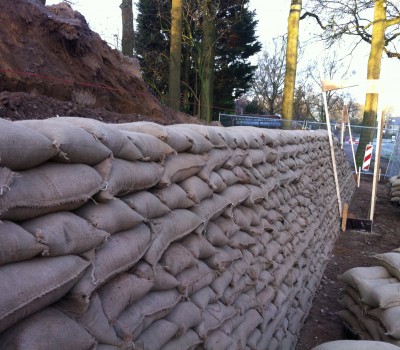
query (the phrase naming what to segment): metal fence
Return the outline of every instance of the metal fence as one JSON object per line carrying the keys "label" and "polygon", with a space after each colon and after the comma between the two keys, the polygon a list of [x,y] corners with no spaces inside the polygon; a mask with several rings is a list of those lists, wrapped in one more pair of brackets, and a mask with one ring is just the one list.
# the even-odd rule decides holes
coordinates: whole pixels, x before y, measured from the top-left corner
{"label": "metal fence", "polygon": [[[396,131],[389,129],[383,129],[383,136],[380,162],[381,174],[388,177],[396,175],[400,173],[400,131]],[[363,128],[374,129],[373,148],[373,154],[369,171],[363,171],[364,174],[373,174],[375,162],[375,157],[377,128],[373,128],[360,126],[351,126],[351,131],[347,123],[343,131],[343,143],[342,147],[351,165],[355,170],[354,165],[352,146],[355,154],[357,151],[359,140]],[[223,126],[251,126],[265,128],[282,128],[282,120],[273,118],[241,115],[235,115],[219,114],[219,120]],[[316,130],[321,129],[327,129],[327,123],[300,121],[292,121],[292,127],[298,129]],[[341,140],[342,134],[342,124],[331,123],[331,129],[334,136]],[[353,142],[351,144],[351,138]]]}

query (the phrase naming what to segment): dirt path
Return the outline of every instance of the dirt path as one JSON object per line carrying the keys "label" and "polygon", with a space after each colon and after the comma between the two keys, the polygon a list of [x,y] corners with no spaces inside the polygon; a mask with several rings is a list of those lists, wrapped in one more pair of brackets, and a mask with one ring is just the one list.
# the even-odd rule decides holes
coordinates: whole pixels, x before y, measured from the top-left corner
{"label": "dirt path", "polygon": [[[328,263],[323,279],[313,302],[313,306],[300,334],[296,350],[308,350],[322,343],[334,340],[347,339],[352,338],[345,330],[335,312],[342,309],[338,302],[341,297],[340,289],[345,286],[335,277],[353,267],[376,265],[372,256],[376,254],[390,251],[400,246],[400,208],[390,204],[388,190],[385,184],[381,183],[378,188],[378,196],[372,234],[363,232],[349,231],[340,234],[335,246],[332,257]],[[370,204],[372,182],[371,176],[361,182],[361,186],[356,192],[351,203],[349,212],[353,214],[358,218],[367,218]]]}

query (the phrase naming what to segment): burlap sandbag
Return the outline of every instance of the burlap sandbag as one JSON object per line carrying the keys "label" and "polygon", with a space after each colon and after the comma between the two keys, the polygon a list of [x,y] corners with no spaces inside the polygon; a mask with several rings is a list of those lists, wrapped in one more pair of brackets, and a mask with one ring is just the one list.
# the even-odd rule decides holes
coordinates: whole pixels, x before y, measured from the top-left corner
{"label": "burlap sandbag", "polygon": [[86,165],[78,164],[66,164],[47,163],[32,169],[20,172],[20,176],[16,177],[11,186],[11,190],[0,196],[0,219],[19,220],[25,220],[51,212],[66,210],[72,210],[79,207],[102,188],[103,182],[99,174],[92,168]]}
{"label": "burlap sandbag", "polygon": [[142,332],[135,342],[147,350],[157,350],[162,348],[164,344],[168,342],[170,339],[174,338],[177,333],[179,329],[178,326],[173,323],[163,319],[162,319],[155,322]]}
{"label": "burlap sandbag", "polygon": [[396,306],[391,308],[383,310],[381,309],[375,309],[368,311],[368,315],[373,318],[379,320],[385,329],[386,330],[386,334],[396,339],[400,339],[400,306]]}
{"label": "burlap sandbag", "polygon": [[167,155],[175,153],[175,150],[168,145],[168,144],[153,136],[148,134],[130,131],[122,131],[133,143],[141,152],[145,160],[152,161],[163,161]]}
{"label": "burlap sandbag", "polygon": [[102,343],[117,346],[121,346],[125,344],[122,339],[118,338],[113,328],[110,324],[103,310],[101,302],[97,294],[93,292],[91,299],[88,309],[83,313],[76,313],[72,312],[65,307],[65,305],[60,305],[54,304],[55,307],[77,322],[85,328],[91,336],[93,336],[98,342]]}
{"label": "burlap sandbag", "polygon": [[192,145],[187,151],[194,154],[203,154],[208,152],[214,147],[212,143],[205,137],[201,135],[192,129],[188,128],[184,125],[176,124],[177,125],[165,126],[168,131],[172,129],[176,132],[186,137],[192,144]]}
{"label": "burlap sandbag", "polygon": [[58,117],[56,118],[51,118],[52,121],[65,122],[79,127],[85,130],[111,150],[115,157],[131,161],[142,159],[143,156],[137,147],[131,142],[127,136],[114,125],[106,124],[96,120],[87,118],[71,117]]}
{"label": "burlap sandbag", "polygon": [[338,340],[319,345],[311,350],[395,350],[399,348],[394,345],[383,342],[378,341],[358,340]]}
{"label": "burlap sandbag", "polygon": [[205,259],[211,256],[216,253],[214,246],[210,243],[202,236],[195,234],[190,234],[185,237],[181,240],[179,242],[182,246],[189,250],[194,257],[198,259]]}
{"label": "burlap sandbag", "polygon": [[154,186],[160,181],[163,173],[163,168],[160,164],[153,162],[136,162],[110,158],[96,165],[95,168],[102,177],[106,184],[102,191],[95,198],[100,201],[105,201],[117,197],[132,193],[136,191],[144,190]]}
{"label": "burlap sandbag", "polygon": [[95,345],[95,339],[79,324],[61,312],[51,307],[44,309],[25,319],[16,325],[0,335],[0,348],[6,350],[22,349],[27,350],[52,350],[56,349],[65,350],[72,350],[70,349],[83,350],[92,349]]}
{"label": "burlap sandbag", "polygon": [[195,327],[201,323],[202,319],[202,315],[201,311],[194,303],[190,302],[179,302],[175,307],[169,314],[166,318],[166,320],[171,322],[175,324],[179,327],[179,332],[182,334],[186,332],[191,328]]}
{"label": "burlap sandbag", "polygon": [[0,165],[8,168],[12,170],[23,170],[32,168],[42,163],[43,163],[57,155],[59,151],[55,145],[47,138],[41,134],[20,124],[13,123],[7,120],[0,118],[0,128],[1,132],[0,145]]}
{"label": "burlap sandbag", "polygon": [[211,142],[215,148],[227,148],[228,146],[221,132],[222,128],[220,128],[196,124],[179,124],[179,126],[181,126],[187,129],[190,129],[196,132]]}
{"label": "burlap sandbag", "polygon": [[387,253],[375,255],[375,259],[377,259],[379,264],[388,270],[390,274],[400,280],[400,253],[396,252],[389,252]]}
{"label": "burlap sandbag", "polygon": [[[156,315],[162,315],[167,314],[178,304],[181,299],[181,295],[175,290],[169,290],[171,291],[151,292],[135,303],[127,307],[120,315],[115,323],[114,327],[121,338],[127,338],[132,337],[136,330],[137,329],[142,327],[143,320],[149,316]],[[176,331],[178,331],[178,327],[176,325]]]}
{"label": "burlap sandbag", "polygon": [[189,250],[177,242],[171,244],[168,248],[163,254],[160,260],[160,264],[168,271],[175,276],[185,269],[197,265],[198,261]]}
{"label": "burlap sandbag", "polygon": [[202,180],[197,176],[192,176],[179,184],[179,186],[183,188],[188,195],[189,198],[196,204],[200,203],[204,199],[213,197],[213,192],[207,183]]}
{"label": "burlap sandbag", "polygon": [[177,183],[183,181],[196,174],[202,169],[206,162],[206,156],[189,154],[190,153],[180,153],[182,154],[171,155],[166,158],[164,166],[165,170],[159,183],[159,187],[165,187],[170,185],[173,183]]}
{"label": "burlap sandbag", "polygon": [[151,235],[150,230],[145,224],[141,224],[130,230],[123,231],[113,235],[100,247],[96,251],[92,266],[88,269],[84,275],[69,293],[69,297],[83,307],[87,306],[91,293],[113,277],[131,268],[145,253],[150,243]]}
{"label": "burlap sandbag", "polygon": [[152,286],[151,291],[157,291],[168,290],[177,287],[178,283],[175,277],[168,272],[159,264],[154,267],[144,261],[140,261],[139,263],[135,265],[131,272],[142,278],[145,278],[152,281]]}
{"label": "burlap sandbag", "polygon": [[218,169],[230,158],[232,151],[231,149],[213,149],[209,152],[207,162],[198,174],[199,177],[203,180],[209,183],[211,174],[214,170]]}
{"label": "burlap sandbag", "polygon": [[214,222],[210,221],[207,225],[204,233],[206,238],[212,245],[216,247],[220,247],[226,245],[229,241],[228,237],[224,234],[223,230],[217,225]]}
{"label": "burlap sandbag", "polygon": [[111,154],[111,150],[109,149],[91,135],[79,127],[66,123],[60,122],[56,122],[53,120],[24,120],[16,122],[16,123],[27,127],[38,132],[49,139],[53,144],[59,147],[60,152],[53,160],[64,163],[72,163],[92,165],[96,164],[104,160]]}
{"label": "burlap sandbag", "polygon": [[217,330],[212,332],[207,336],[207,337],[204,343],[204,348],[208,350],[218,349],[222,350],[226,350],[235,349],[235,345],[233,340],[223,332],[219,331],[221,330]]}
{"label": "burlap sandbag", "polygon": [[166,188],[158,189],[154,190],[153,193],[157,198],[171,210],[178,209],[186,209],[191,207],[196,204],[190,199],[188,194],[177,184],[172,184]]}
{"label": "burlap sandbag", "polygon": [[19,174],[15,173],[9,169],[4,167],[0,167],[0,196],[1,196],[11,189],[10,188],[15,176],[19,176],[17,175]]}
{"label": "burlap sandbag", "polygon": [[79,254],[90,250],[102,244],[108,238],[109,234],[96,228],[85,220],[74,214],[69,212],[60,212],[43,215],[37,218],[22,222],[21,226],[33,235],[37,241],[49,247],[46,255],[53,256],[73,254]]}
{"label": "burlap sandbag", "polygon": [[153,282],[145,278],[141,278],[133,274],[127,273],[122,273],[109,281],[98,289],[97,293],[101,301],[102,307],[106,316],[111,323],[116,319],[126,307],[136,302],[147,294],[150,290],[153,284]]}
{"label": "burlap sandbag", "polygon": [[32,259],[28,261],[5,265],[0,268],[0,283],[2,290],[0,298],[0,333],[20,320],[54,302],[66,294],[81,276],[84,271],[88,267],[89,263],[76,256],[62,256],[64,257],[44,258],[40,258]]}
{"label": "burlap sandbag", "polygon": [[122,201],[118,199],[114,199],[100,204],[91,201],[77,210],[76,214],[89,222],[98,229],[103,230],[111,234],[133,228],[145,220],[144,218]]}
{"label": "burlap sandbag", "polygon": [[227,320],[235,316],[238,311],[232,306],[225,306],[222,302],[217,302],[217,303],[209,305],[203,314],[203,320],[195,329],[196,333],[198,334],[201,339],[206,339],[208,334],[212,331],[217,329]]}
{"label": "burlap sandbag", "polygon": [[186,296],[190,296],[190,295],[211,284],[215,277],[215,271],[209,268],[205,263],[200,260],[198,265],[184,270],[179,274],[176,277],[179,283],[177,288],[179,292],[180,292]]}
{"label": "burlap sandbag", "polygon": [[237,339],[237,340],[242,348],[245,348],[247,341],[248,336],[252,333],[261,322],[262,321],[262,317],[257,310],[253,309],[251,309],[244,314],[244,321],[234,330],[233,334],[233,338]]}
{"label": "burlap sandbag", "polygon": [[149,248],[144,257],[144,258],[149,264],[154,265],[159,261],[164,251],[168,248],[169,244],[187,235],[197,229],[201,225],[203,224],[202,220],[196,215],[184,209],[177,209],[160,218],[151,220],[150,223],[154,237]]}
{"label": "burlap sandbag", "polygon": [[188,330],[188,331],[179,337],[175,339],[173,339],[168,342],[163,346],[163,350],[189,349],[193,349],[194,348],[198,345],[202,343],[202,340],[198,337],[197,333],[192,330]]}
{"label": "burlap sandbag", "polygon": [[204,287],[195,293],[190,296],[190,301],[192,302],[198,307],[202,310],[204,310],[207,306],[209,304],[215,303],[218,299],[217,295],[214,292],[210,287]]}
{"label": "burlap sandbag", "polygon": [[197,205],[191,209],[191,213],[192,212],[202,219],[206,226],[209,221],[214,219],[221,215],[224,210],[230,207],[230,202],[220,195],[214,194],[211,199],[205,199]]}
{"label": "burlap sandbag", "polygon": [[11,221],[0,221],[0,265],[21,261],[33,258],[38,255],[47,253],[48,247],[38,242],[30,233]]}
{"label": "burlap sandbag", "polygon": [[139,191],[134,193],[123,196],[120,199],[146,219],[148,220],[160,217],[172,211],[164,204],[153,194],[147,191]]}

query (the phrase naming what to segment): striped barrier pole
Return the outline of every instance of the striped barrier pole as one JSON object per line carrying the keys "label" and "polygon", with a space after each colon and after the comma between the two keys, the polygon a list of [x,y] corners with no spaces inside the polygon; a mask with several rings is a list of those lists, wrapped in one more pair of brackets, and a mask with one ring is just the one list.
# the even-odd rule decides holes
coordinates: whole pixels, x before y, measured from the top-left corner
{"label": "striped barrier pole", "polygon": [[373,146],[370,144],[366,146],[366,148],[363,163],[362,169],[363,171],[367,171],[369,170],[372,156]]}

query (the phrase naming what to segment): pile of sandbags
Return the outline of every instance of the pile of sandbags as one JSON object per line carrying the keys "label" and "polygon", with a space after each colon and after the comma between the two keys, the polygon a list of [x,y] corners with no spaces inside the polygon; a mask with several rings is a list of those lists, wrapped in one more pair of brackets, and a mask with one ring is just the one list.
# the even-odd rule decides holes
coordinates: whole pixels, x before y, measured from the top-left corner
{"label": "pile of sandbags", "polygon": [[391,252],[377,255],[373,258],[376,260],[377,266],[352,268],[337,278],[346,284],[342,298],[340,302],[344,309],[338,313],[346,327],[355,335],[361,339],[368,340],[383,341],[396,345],[400,347],[400,254],[398,249]]}
{"label": "pile of sandbags", "polygon": [[394,204],[400,205],[400,173],[399,175],[391,177],[388,182],[390,195],[390,201]]}
{"label": "pile of sandbags", "polygon": [[[183,125],[163,126],[147,122],[111,125],[83,118],[65,117],[39,121],[10,122],[0,119],[0,167],[1,178],[0,209],[0,283],[3,287],[0,297],[0,348],[5,349],[23,348],[28,349],[132,349],[188,349],[200,345],[207,349],[289,349],[295,346],[299,330],[307,315],[331,250],[339,231],[339,213],[327,136],[326,132],[282,131],[251,128],[230,128]],[[350,198],[355,188],[351,172],[341,153],[337,151],[342,198]]]}

